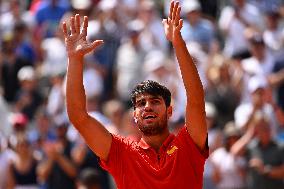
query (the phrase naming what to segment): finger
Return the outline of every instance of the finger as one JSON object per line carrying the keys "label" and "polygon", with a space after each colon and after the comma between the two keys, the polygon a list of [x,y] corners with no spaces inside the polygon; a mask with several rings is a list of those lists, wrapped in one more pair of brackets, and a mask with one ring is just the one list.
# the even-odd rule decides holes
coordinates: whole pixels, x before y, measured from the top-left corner
{"label": "finger", "polygon": [[180,20],[180,16],[181,8],[182,7],[178,6],[175,18],[175,25],[178,25]]}
{"label": "finger", "polygon": [[163,26],[164,25],[168,23],[168,20],[167,19],[163,19],[162,22]]}
{"label": "finger", "polygon": [[75,17],[75,28],[77,33],[80,33],[80,18],[79,14],[76,14]]}
{"label": "finger", "polygon": [[179,2],[176,2],[174,5],[173,11],[173,15],[172,20],[175,20],[176,19],[176,15],[179,4]]}
{"label": "finger", "polygon": [[83,23],[82,33],[83,37],[86,37],[87,35],[88,19],[88,17],[86,16],[84,16]]}
{"label": "finger", "polygon": [[90,52],[99,46],[104,43],[103,40],[95,40],[95,41],[91,43],[89,47],[86,49],[88,54]]}
{"label": "finger", "polygon": [[178,24],[177,29],[180,31],[183,26],[183,21],[184,20],[180,19]]}
{"label": "finger", "polygon": [[84,16],[83,25],[83,30],[87,31],[88,23],[88,17],[86,16]]}
{"label": "finger", "polygon": [[93,49],[103,44],[105,42],[102,40],[96,40],[91,44],[92,48]]}
{"label": "finger", "polygon": [[67,26],[66,22],[63,22],[62,26],[62,30],[65,38],[69,37],[68,36],[67,30]]}
{"label": "finger", "polygon": [[171,1],[170,8],[169,18],[172,19],[173,15],[174,1]]}
{"label": "finger", "polygon": [[71,17],[70,22],[71,22],[70,25],[71,35],[74,35],[76,32],[75,25],[75,21],[74,17]]}

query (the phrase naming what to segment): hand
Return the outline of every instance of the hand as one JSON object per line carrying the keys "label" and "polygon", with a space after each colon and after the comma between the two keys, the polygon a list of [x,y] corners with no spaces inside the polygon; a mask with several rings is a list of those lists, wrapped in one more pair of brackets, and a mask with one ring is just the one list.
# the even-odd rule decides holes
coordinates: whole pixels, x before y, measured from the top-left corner
{"label": "hand", "polygon": [[86,54],[92,51],[97,47],[103,43],[103,41],[101,40],[95,40],[95,41],[91,43],[86,41],[88,22],[88,18],[86,15],[84,18],[82,30],[81,29],[80,16],[76,13],[75,17],[71,17],[70,20],[70,27],[71,35],[68,34],[67,30],[67,26],[66,22],[63,22],[63,32],[64,34],[66,47],[68,55],[74,57],[82,57]]}
{"label": "hand", "polygon": [[259,173],[262,174],[264,170],[264,165],[262,160],[258,158],[252,158],[249,162],[249,166],[254,169]]}
{"label": "hand", "polygon": [[43,149],[44,151],[48,158],[48,159],[55,160],[57,158],[58,154],[57,150],[56,149],[55,143],[53,142],[46,142],[45,144],[44,142]]}
{"label": "hand", "polygon": [[163,19],[163,22],[166,38],[173,43],[175,43],[177,40],[177,36],[181,35],[180,34],[180,31],[183,25],[183,21],[184,20],[180,19],[181,6],[180,8],[179,2],[176,2],[172,1],[170,7],[170,11],[169,16],[167,19]]}

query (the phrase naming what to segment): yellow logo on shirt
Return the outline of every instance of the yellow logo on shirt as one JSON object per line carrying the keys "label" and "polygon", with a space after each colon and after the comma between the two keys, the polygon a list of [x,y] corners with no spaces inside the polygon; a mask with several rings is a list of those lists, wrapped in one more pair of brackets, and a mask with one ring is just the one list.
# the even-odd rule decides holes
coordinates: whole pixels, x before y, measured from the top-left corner
{"label": "yellow logo on shirt", "polygon": [[176,146],[172,146],[170,150],[167,150],[167,154],[170,155],[174,153],[178,148]]}

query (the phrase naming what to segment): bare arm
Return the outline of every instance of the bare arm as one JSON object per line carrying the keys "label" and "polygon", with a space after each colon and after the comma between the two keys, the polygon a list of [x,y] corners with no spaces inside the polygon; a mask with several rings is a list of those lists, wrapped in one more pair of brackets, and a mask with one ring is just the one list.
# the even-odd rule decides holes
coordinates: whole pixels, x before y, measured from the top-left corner
{"label": "bare arm", "polygon": [[50,173],[53,166],[53,160],[49,159],[47,159],[47,160],[39,164],[39,166],[37,168],[37,174],[39,178],[39,180],[44,182],[45,181],[46,181]]}
{"label": "bare arm", "polygon": [[69,118],[72,123],[80,133],[86,142],[90,147],[96,154],[98,156],[104,160],[107,160],[111,144],[112,138],[110,133],[95,119],[88,115],[86,108],[86,98],[83,83],[83,61],[84,55],[94,50],[98,46],[104,42],[99,39],[89,44],[86,40],[88,21],[88,17],[84,17],[83,26],[82,31],[80,31],[80,18],[77,14],[74,19],[72,16],[70,20],[71,24],[70,28],[71,32],[70,36],[67,31],[67,27],[66,23],[63,23],[63,31],[65,36],[65,40],[68,56],[67,80],[66,93],[66,99],[67,111]]}
{"label": "bare arm", "polygon": [[62,154],[58,154],[57,159],[56,158],[58,165],[59,163],[59,165],[69,177],[71,177],[75,178],[77,174],[75,165],[74,164],[74,163]]}
{"label": "bare arm", "polygon": [[255,133],[255,124],[253,123],[251,123],[243,136],[234,143],[230,150],[230,154],[231,153],[235,156],[237,156],[241,154],[245,149],[246,147],[250,142],[253,138]]}
{"label": "bare arm", "polygon": [[272,169],[267,172],[267,176],[271,177],[269,178],[278,179],[283,179],[284,177],[284,166],[283,164],[281,165],[276,167],[270,168]]}
{"label": "bare arm", "polygon": [[182,21],[180,18],[180,14],[181,8],[178,2],[172,2],[168,19],[164,19],[163,22],[167,39],[172,42],[178,61],[181,72],[182,77],[186,92],[187,99],[186,112],[186,125],[187,129],[193,140],[200,149],[204,149],[206,141],[207,133],[205,114],[204,91],[197,69],[188,51],[185,43],[181,35]]}
{"label": "bare arm", "polygon": [[12,161],[9,165],[7,175],[7,187],[6,185],[7,189],[13,189],[15,186],[15,181],[12,169]]}

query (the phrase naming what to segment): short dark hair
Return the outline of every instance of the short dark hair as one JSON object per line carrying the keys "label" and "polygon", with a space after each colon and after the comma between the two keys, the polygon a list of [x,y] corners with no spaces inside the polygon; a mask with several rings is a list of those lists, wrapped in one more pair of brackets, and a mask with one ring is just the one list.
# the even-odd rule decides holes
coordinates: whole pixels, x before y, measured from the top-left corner
{"label": "short dark hair", "polygon": [[100,179],[101,179],[99,174],[97,170],[92,168],[86,168],[84,169],[80,172],[80,173],[78,177],[78,180],[80,183],[88,188],[90,188],[96,186],[100,186]]}
{"label": "short dark hair", "polygon": [[169,107],[171,103],[171,93],[168,88],[162,85],[155,81],[149,80],[147,80],[140,83],[135,87],[131,93],[131,101],[134,108],[135,110],[136,100],[137,96],[143,94],[149,94],[155,96],[161,96],[165,102],[166,106]]}

